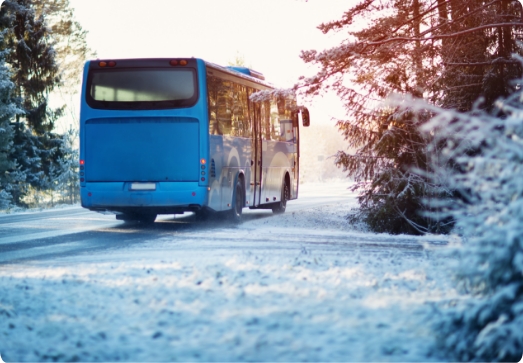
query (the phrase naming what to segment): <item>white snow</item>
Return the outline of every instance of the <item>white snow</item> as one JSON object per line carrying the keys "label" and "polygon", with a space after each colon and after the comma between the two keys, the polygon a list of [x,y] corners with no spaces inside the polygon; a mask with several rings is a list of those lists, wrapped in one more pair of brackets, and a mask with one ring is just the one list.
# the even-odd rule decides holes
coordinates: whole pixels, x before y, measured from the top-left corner
{"label": "white snow", "polygon": [[[196,230],[175,229],[161,237],[128,247],[57,259],[52,262],[35,261],[0,266],[0,354],[5,361],[77,360],[82,361],[435,361],[443,360],[437,351],[431,327],[434,308],[460,298],[450,279],[449,257],[440,257],[437,251],[445,249],[446,236],[411,237],[373,234],[350,226],[345,221],[345,214],[357,203],[344,182],[331,184],[306,184],[300,188],[300,200],[289,202],[286,214],[274,216],[264,211],[246,211],[246,222],[237,227],[212,222]],[[184,218],[162,219],[156,223],[183,223]]]}

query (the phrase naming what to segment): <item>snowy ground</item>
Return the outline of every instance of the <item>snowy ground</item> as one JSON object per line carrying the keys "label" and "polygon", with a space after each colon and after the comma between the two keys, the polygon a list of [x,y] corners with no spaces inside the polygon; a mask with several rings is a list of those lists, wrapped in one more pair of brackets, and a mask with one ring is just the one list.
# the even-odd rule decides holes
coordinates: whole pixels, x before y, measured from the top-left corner
{"label": "snowy ground", "polygon": [[[450,281],[450,262],[437,253],[445,248],[446,238],[437,236],[422,237],[379,235],[351,228],[344,220],[348,208],[356,203],[344,183],[327,185],[315,184],[302,186],[300,197],[283,216],[274,216],[257,211],[241,226],[235,227],[213,222],[198,229],[175,230],[169,235],[129,247],[63,258],[52,261],[31,261],[0,266],[0,354],[4,361],[355,361],[440,361],[445,358],[438,354],[430,327],[435,306],[459,298]],[[327,195],[339,195],[338,202],[321,204]]]}

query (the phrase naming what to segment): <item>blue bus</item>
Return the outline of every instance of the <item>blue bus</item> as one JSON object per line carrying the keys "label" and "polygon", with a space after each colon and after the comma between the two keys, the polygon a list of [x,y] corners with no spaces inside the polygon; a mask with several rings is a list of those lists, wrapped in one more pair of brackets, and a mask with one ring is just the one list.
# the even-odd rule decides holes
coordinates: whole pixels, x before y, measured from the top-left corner
{"label": "blue bus", "polygon": [[271,209],[275,213],[285,212],[287,201],[298,198],[300,143],[298,122],[307,127],[311,121],[306,107],[296,105],[295,97],[271,96],[255,103],[250,96],[259,91],[274,89],[259,73],[243,67],[224,67],[196,58],[156,59],[132,59],[90,60],[84,66],[80,118],[80,185],[82,206],[92,211],[115,214],[118,220],[131,221],[154,222],[158,214],[182,214],[187,211],[202,215],[220,211],[234,222],[241,222],[242,208]]}

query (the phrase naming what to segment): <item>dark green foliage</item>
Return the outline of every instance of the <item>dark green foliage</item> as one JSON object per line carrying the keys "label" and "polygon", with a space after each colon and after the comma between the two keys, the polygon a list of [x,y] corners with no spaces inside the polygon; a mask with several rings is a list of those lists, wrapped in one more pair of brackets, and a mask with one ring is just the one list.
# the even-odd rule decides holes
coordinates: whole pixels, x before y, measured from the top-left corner
{"label": "dark green foliage", "polygon": [[443,68],[442,76],[435,86],[442,91],[440,101],[435,103],[445,108],[452,108],[464,112],[471,110],[474,104],[480,97],[484,99],[482,107],[488,110],[492,109],[494,101],[500,97],[505,97],[514,92],[515,88],[511,81],[520,77],[522,68],[520,63],[511,56],[515,53],[521,54],[521,50],[516,41],[521,40],[522,26],[489,27],[488,24],[518,24],[521,20],[521,6],[518,1],[498,1],[494,2],[471,0],[464,2],[453,0],[446,3],[440,7],[441,25],[439,32],[444,34],[453,33],[460,33],[472,29],[478,30],[442,40],[441,53]]}
{"label": "dark green foliage", "polygon": [[[10,122],[20,111],[13,100],[12,93],[14,86],[10,79],[11,75],[5,63],[5,51],[0,51],[0,209],[5,209],[11,206],[13,200],[11,192],[12,190],[11,184],[17,179],[18,175],[15,171],[16,165],[10,157],[13,141],[13,130]],[[0,35],[0,45],[4,40],[4,31]]]}
{"label": "dark green foliage", "polygon": [[[65,108],[49,109],[49,95],[57,87],[61,87],[61,93],[69,95],[75,93],[84,60],[91,53],[85,42],[86,33],[74,19],[68,0],[8,0],[3,3],[0,13],[0,30],[3,36],[0,48],[12,80],[11,97],[21,111],[8,117],[10,141],[9,147],[4,147],[4,163],[0,165],[11,177],[4,190],[15,204],[24,206],[23,198],[31,188],[42,191],[56,188],[62,178],[59,173],[70,175],[71,170],[63,169],[72,164],[67,160],[74,151],[69,136],[60,135],[55,132],[55,124],[57,119],[63,116]],[[70,108],[69,112],[74,115],[74,109]]]}
{"label": "dark green foliage", "polygon": [[74,146],[78,138],[78,131],[71,129],[63,135],[62,134],[60,149],[59,147],[60,156],[58,160],[58,167],[54,170],[51,171],[51,180],[53,189],[59,192],[62,203],[66,203],[73,204],[79,201],[79,192],[78,188],[79,180],[79,150]]}
{"label": "dark green foliage", "polygon": [[59,81],[58,74],[58,67],[55,61],[55,52],[50,32],[43,15],[37,16],[31,0],[19,0],[11,2],[5,1],[6,13],[10,12],[14,14],[5,14],[11,20],[10,24],[6,24],[10,29],[10,33],[6,40],[6,47],[12,51],[6,56],[6,62],[12,66],[12,80],[15,85],[15,95],[20,98],[20,103],[25,112],[24,118],[28,126],[38,135],[42,135],[53,130],[56,117],[60,115],[60,110],[48,110],[48,95]]}
{"label": "dark green foliage", "polygon": [[49,112],[47,106],[47,96],[56,81],[56,66],[54,62],[54,52],[42,17],[37,19],[29,1],[4,1],[0,15],[0,25],[5,36],[2,48],[6,55],[5,59],[10,69],[14,99],[22,111],[12,120],[13,142],[9,156],[13,167],[10,172],[17,170],[21,178],[10,183],[11,193],[14,203],[18,205],[23,205],[22,199],[28,190],[28,185],[38,188],[45,187],[46,172],[54,161],[52,157],[54,150],[55,137],[52,133],[54,117],[53,112]]}

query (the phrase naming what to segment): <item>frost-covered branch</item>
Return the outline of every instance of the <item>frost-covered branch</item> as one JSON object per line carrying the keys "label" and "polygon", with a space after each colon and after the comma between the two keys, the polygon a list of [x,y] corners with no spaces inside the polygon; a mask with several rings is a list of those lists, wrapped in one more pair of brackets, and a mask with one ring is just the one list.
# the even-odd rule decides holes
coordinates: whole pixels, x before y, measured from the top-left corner
{"label": "frost-covered branch", "polygon": [[514,361],[520,359],[523,351],[523,312],[521,302],[523,298],[523,182],[523,91],[520,89],[511,95],[496,102],[493,112],[484,111],[478,101],[470,112],[443,109],[411,97],[396,97],[394,102],[412,110],[430,110],[435,116],[420,128],[425,134],[431,136],[430,150],[433,180],[444,180],[455,196],[451,199],[435,201],[456,221],[455,232],[461,236],[464,243],[451,251],[459,260],[459,268],[455,273],[459,287],[465,292],[479,297],[453,307],[448,307],[441,311],[443,315],[436,323],[442,349],[451,353],[451,360],[464,361]]}

